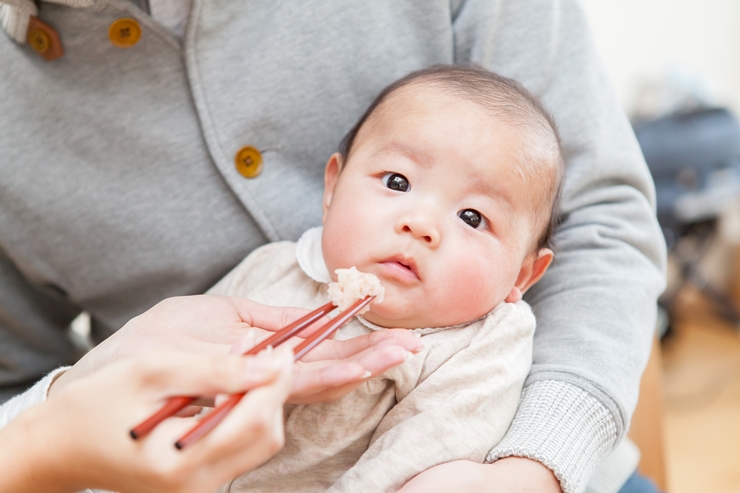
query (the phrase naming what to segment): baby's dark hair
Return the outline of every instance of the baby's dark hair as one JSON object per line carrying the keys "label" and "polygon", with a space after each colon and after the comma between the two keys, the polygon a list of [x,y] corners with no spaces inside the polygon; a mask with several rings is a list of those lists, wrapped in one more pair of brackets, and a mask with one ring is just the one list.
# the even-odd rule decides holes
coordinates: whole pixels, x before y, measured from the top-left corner
{"label": "baby's dark hair", "polygon": [[[415,84],[436,87],[483,107],[497,118],[528,133],[534,141],[526,150],[519,167],[521,173],[544,184],[548,192],[533,204],[532,210],[538,223],[542,224],[542,230],[534,245],[535,250],[552,246],[554,233],[558,220],[558,211],[564,171],[564,159],[558,131],[554,120],[536,96],[519,83],[511,79],[498,75],[478,66],[436,65],[409,74],[384,88],[354,126],[341,141],[339,151],[346,164],[356,139],[363,126],[379,107],[395,92],[403,87]],[[540,216],[545,212],[550,214],[546,219]]]}

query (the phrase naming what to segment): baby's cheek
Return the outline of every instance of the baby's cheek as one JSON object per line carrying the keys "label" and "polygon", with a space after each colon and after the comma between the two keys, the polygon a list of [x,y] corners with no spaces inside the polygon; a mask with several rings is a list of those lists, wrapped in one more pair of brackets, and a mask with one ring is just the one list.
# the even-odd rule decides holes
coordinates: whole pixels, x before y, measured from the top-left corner
{"label": "baby's cheek", "polygon": [[338,268],[348,268],[353,266],[357,263],[352,254],[355,251],[354,238],[343,235],[326,236],[322,246],[325,263],[334,280],[335,277],[334,270]]}
{"label": "baby's cheek", "polygon": [[497,285],[495,273],[476,263],[462,261],[454,264],[445,293],[443,303],[448,309],[459,317],[459,322],[470,321],[476,319],[492,310],[503,298]]}
{"label": "baby's cheek", "polygon": [[348,268],[354,265],[359,268],[357,257],[361,255],[368,242],[362,227],[362,222],[353,218],[347,214],[333,214],[325,224],[322,239],[322,250],[327,267],[332,274],[335,268]]}

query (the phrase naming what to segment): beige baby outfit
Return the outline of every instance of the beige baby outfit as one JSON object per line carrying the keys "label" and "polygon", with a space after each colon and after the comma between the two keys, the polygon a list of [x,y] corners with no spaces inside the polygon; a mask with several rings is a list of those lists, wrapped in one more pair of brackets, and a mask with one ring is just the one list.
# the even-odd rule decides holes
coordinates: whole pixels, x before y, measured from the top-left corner
{"label": "beige baby outfit", "polygon": [[[395,492],[417,474],[436,465],[458,459],[482,462],[489,450],[502,439],[516,411],[524,380],[530,368],[535,319],[527,303],[502,303],[481,320],[450,327],[409,329],[422,337],[424,349],[401,365],[367,381],[356,390],[332,403],[306,405],[288,405],[285,409],[286,444],[283,450],[257,470],[240,476],[221,488],[220,492]],[[256,250],[209,291],[215,294],[243,296],[265,304],[315,308],[327,302],[327,284],[330,280],[320,248],[321,227],[306,232],[298,242],[271,243]],[[336,339],[346,339],[384,329],[361,319],[355,319],[338,332]]]}

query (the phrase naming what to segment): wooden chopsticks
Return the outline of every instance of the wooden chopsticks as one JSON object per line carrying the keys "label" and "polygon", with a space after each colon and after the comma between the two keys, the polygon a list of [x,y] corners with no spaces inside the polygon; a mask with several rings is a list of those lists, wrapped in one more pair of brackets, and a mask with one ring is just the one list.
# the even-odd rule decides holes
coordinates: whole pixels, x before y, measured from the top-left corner
{"label": "wooden chopsticks", "polygon": [[[369,296],[356,302],[313,333],[293,349],[295,362],[345,324],[375,298]],[[287,326],[247,351],[243,355],[255,355],[269,346],[277,347],[335,309],[334,305],[329,302]],[[176,448],[181,449],[197,440],[218,424],[241,399],[246,393],[239,393],[231,396],[223,403],[211,411],[189,431],[174,444]],[[180,396],[169,399],[165,405],[130,431],[130,437],[137,439],[147,434],[165,419],[173,415],[194,401],[196,397]]]}

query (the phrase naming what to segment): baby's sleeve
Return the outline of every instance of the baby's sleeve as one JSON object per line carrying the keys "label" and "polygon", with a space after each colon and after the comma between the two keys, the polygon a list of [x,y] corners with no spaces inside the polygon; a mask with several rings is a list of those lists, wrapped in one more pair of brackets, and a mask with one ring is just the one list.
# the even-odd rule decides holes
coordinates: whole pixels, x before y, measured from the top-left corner
{"label": "baby's sleeve", "polygon": [[395,492],[418,473],[443,463],[460,459],[482,462],[490,449],[502,439],[516,411],[523,384],[531,365],[532,345],[535,321],[531,311],[524,302],[507,304],[503,313],[494,312],[474,336],[469,345],[454,354],[399,402],[381,421],[371,441],[371,445],[356,464],[349,470],[327,491],[353,493],[360,491]]}

